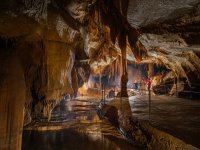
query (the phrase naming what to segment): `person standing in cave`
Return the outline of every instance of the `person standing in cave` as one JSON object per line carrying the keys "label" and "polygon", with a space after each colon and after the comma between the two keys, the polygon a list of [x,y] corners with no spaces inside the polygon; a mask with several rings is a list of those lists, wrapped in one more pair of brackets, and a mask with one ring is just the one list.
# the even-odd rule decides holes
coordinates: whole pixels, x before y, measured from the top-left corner
{"label": "person standing in cave", "polygon": [[149,77],[146,81],[148,91],[150,91],[151,86],[151,82]]}

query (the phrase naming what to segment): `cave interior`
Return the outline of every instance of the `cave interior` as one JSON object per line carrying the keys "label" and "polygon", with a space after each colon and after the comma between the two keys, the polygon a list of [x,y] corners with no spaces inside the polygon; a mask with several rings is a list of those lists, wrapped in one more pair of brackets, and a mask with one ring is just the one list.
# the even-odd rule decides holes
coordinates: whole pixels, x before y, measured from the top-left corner
{"label": "cave interior", "polygon": [[[95,99],[95,103],[99,105],[103,105],[107,108],[108,103],[113,100],[128,99],[139,96],[144,99],[143,95],[152,99],[157,98],[160,103],[169,99],[176,99],[176,101],[186,103],[184,106],[192,107],[189,115],[200,119],[200,113],[194,112],[193,107],[199,112],[200,104],[200,10],[200,0],[155,0],[151,1],[145,0],[1,0],[0,5],[0,149],[32,149],[25,146],[30,142],[24,136],[29,137],[32,135],[26,133],[32,131],[34,135],[35,130],[54,130],[54,128],[49,129],[52,123],[65,128],[61,125],[64,117],[56,118],[57,114],[62,113],[62,107],[70,107],[70,112],[76,109],[71,107],[73,100],[81,101]],[[188,123],[188,128],[195,126],[196,128],[190,132],[192,137],[188,140],[181,134],[188,134],[181,131],[180,139],[187,144],[200,148],[199,139],[193,140],[193,132],[200,135],[200,130],[195,129],[200,127],[200,122],[191,119]],[[156,140],[157,148],[151,146],[152,142],[145,132],[146,140],[137,137],[137,132],[129,137],[147,149],[163,149],[157,145],[162,145],[162,142]],[[113,121],[115,126],[120,128],[120,123],[116,123],[114,118],[116,110],[111,107],[111,111],[107,118],[111,117],[111,125]],[[81,137],[76,132],[62,132],[70,142],[70,135],[76,136],[79,140]],[[171,100],[171,105],[165,109],[169,109],[175,107],[175,101]],[[76,149],[69,146],[71,142],[63,149]],[[129,147],[121,146],[120,149],[129,149]],[[177,149],[172,146],[164,149]],[[178,116],[184,118],[183,113]],[[194,139],[200,137],[195,134]],[[47,139],[44,143],[51,143]],[[87,147],[86,149],[93,149],[94,147]],[[133,109],[131,103],[129,109]],[[195,104],[191,106],[188,102]],[[76,106],[85,105],[81,103]],[[193,147],[189,147],[189,149],[196,149]],[[151,103],[147,101],[147,106]],[[52,149],[57,149],[54,145]],[[90,111],[90,105],[87,110]],[[182,149],[188,149],[186,146]]]}

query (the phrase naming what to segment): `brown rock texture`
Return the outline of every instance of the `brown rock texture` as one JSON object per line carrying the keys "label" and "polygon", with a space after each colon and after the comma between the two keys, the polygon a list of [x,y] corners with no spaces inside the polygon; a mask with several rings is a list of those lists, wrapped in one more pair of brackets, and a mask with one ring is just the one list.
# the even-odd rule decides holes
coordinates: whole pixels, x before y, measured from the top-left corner
{"label": "brown rock texture", "polygon": [[[88,81],[91,72],[98,74],[104,73],[112,78],[117,78],[118,82],[122,79],[121,83],[122,87],[122,96],[126,96],[127,77],[123,77],[127,71],[126,58],[130,61],[137,61],[161,64],[174,73],[173,77],[177,77],[189,87],[196,82],[199,83],[200,68],[199,51],[199,31],[200,13],[198,0],[190,0],[184,1],[169,0],[160,2],[159,0],[150,1],[144,0],[140,1],[136,0],[111,0],[107,1],[103,0],[85,0],[81,1],[77,0],[54,0],[50,1],[46,0],[2,0],[0,7],[0,54],[1,58],[0,99],[1,104],[0,116],[3,123],[0,126],[0,131],[2,138],[0,145],[7,149],[11,146],[15,149],[20,149],[22,124],[26,125],[32,121],[40,121],[51,118],[51,112],[58,103],[68,95],[75,97],[79,87]],[[106,70],[109,66],[112,71],[110,72]]]}
{"label": "brown rock texture", "polygon": [[1,123],[0,124],[0,149],[20,149],[21,147],[21,139],[23,128],[23,118],[24,114],[23,114],[25,99],[26,88],[25,85],[25,81],[22,67],[21,67],[19,59],[13,51],[4,50],[0,50],[0,67],[1,65],[0,74],[0,119]]}

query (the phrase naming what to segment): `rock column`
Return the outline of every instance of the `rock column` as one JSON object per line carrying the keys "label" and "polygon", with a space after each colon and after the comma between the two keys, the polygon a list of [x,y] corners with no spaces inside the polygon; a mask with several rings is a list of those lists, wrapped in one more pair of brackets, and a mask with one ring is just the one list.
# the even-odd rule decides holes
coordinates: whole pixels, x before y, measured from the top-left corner
{"label": "rock column", "polygon": [[25,82],[23,72],[20,63],[17,58],[17,56],[16,56],[7,50],[0,50],[0,67],[1,65],[0,74],[0,150],[4,149],[19,150],[21,149],[22,137],[23,125],[23,121],[24,115],[23,115],[25,96]]}
{"label": "rock column", "polygon": [[124,50],[122,50],[122,67],[123,73],[121,77],[121,97],[128,97],[127,90],[128,75],[127,70],[127,64],[126,53],[126,49]]}

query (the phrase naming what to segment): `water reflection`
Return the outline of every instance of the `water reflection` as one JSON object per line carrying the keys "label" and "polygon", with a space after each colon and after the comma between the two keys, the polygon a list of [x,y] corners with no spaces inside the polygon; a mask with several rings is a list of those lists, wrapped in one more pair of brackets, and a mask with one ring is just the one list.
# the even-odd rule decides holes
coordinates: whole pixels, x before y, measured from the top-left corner
{"label": "water reflection", "polygon": [[25,131],[23,135],[24,139],[23,140],[23,149],[26,150],[55,150],[59,149],[60,150],[64,149],[71,150],[82,150],[80,149],[89,150],[121,150],[119,149],[128,150],[133,150],[133,149],[132,145],[131,145],[124,140],[116,137],[112,135],[105,135],[97,133],[95,134],[87,134],[82,132],[78,132],[73,129],[64,129],[66,130],[54,131],[43,132],[29,131]]}
{"label": "water reflection", "polygon": [[131,144],[125,140],[122,136],[117,130],[117,129],[110,125],[107,121],[99,119],[99,118],[96,112],[97,103],[91,101],[83,101],[78,100],[72,101],[63,102],[60,107],[58,107],[53,111],[51,122],[46,124],[54,126],[56,121],[56,126],[67,126],[67,128],[61,130],[53,131],[23,131],[23,145],[22,149],[25,150],[58,150],[56,149],[63,150],[99,150],[135,150],[136,148]]}

